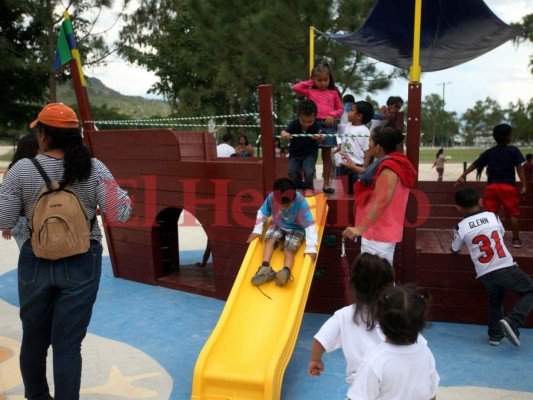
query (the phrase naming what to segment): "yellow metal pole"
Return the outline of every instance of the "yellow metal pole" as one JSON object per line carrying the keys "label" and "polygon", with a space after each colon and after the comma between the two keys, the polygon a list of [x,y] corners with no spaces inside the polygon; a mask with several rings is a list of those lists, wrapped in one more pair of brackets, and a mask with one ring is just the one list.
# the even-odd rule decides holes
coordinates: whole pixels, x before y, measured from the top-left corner
{"label": "yellow metal pole", "polygon": [[420,46],[421,24],[421,20],[422,0],[415,0],[414,30],[413,43],[413,56],[412,65],[410,68],[410,83],[420,82],[421,73],[420,60]]}
{"label": "yellow metal pole", "polygon": [[309,76],[311,76],[314,65],[314,27],[310,25],[309,36]]}

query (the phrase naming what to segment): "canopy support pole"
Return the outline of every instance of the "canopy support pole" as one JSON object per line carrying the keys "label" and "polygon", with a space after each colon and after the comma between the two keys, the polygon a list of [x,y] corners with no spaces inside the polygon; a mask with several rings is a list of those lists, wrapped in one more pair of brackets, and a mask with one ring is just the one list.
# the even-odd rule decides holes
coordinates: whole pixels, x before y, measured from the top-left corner
{"label": "canopy support pole", "polygon": [[[418,185],[420,130],[421,105],[422,91],[422,85],[420,82],[421,71],[420,62],[420,44],[422,0],[416,0],[415,5],[414,27],[413,40],[413,64],[410,68],[410,78],[408,94],[408,112],[407,127],[406,154],[409,159],[417,171],[417,177],[413,189],[417,190]],[[416,234],[417,218],[418,214],[417,210],[418,206],[415,195],[410,195],[406,212],[406,219],[408,227],[404,228],[402,269],[403,271],[403,282],[416,282]]]}

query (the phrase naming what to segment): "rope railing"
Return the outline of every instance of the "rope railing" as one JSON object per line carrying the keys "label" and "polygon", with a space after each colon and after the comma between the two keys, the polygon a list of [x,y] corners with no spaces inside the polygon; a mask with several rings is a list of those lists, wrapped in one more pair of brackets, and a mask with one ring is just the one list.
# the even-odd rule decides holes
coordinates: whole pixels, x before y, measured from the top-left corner
{"label": "rope railing", "polygon": [[[187,123],[174,123],[172,122],[203,120],[212,120],[225,118],[258,117],[259,113],[241,113],[243,114],[188,117],[164,118],[150,119],[128,120],[95,120],[83,121],[86,123],[105,125],[124,126],[139,126],[162,127],[191,127],[224,128],[247,128],[260,129],[260,124],[219,124],[214,126],[208,123],[199,124]],[[366,135],[342,134],[325,134],[321,133],[313,134],[299,133],[301,134],[290,134],[293,138],[304,137],[366,137]],[[274,125],[275,128],[284,129],[287,125],[279,125]],[[260,143],[261,135],[256,138],[256,144]],[[277,138],[282,138],[281,135],[273,135]],[[273,117],[278,118],[274,112]]]}
{"label": "rope railing", "polygon": [[[209,127],[205,124],[168,124],[136,121],[128,121],[125,120],[121,121],[85,121],[88,122],[109,125],[138,126],[144,126],[167,127],[171,126],[176,127]],[[341,134],[325,134],[321,133],[309,134],[302,133],[300,134],[291,134],[291,137],[297,138],[298,137],[366,137],[369,135]],[[224,124],[217,127],[234,128],[260,128],[260,125],[244,124]],[[285,128],[287,125],[275,125],[276,128]],[[258,136],[256,143],[259,143],[260,135]],[[277,138],[281,138],[281,135],[273,135]]]}
{"label": "rope railing", "polygon": [[[162,123],[149,122],[129,121],[120,121],[122,122],[114,121],[85,121],[91,123],[103,125],[126,126],[144,126],[167,127],[210,127],[206,124],[186,124],[180,123],[176,124]],[[240,124],[242,125],[234,124],[223,124],[214,126],[220,128],[228,127],[229,128],[237,128],[241,127],[250,128],[260,128],[260,125],[252,125]]]}
{"label": "rope railing", "polygon": [[311,134],[302,133],[298,134],[292,134],[289,136],[294,137],[369,137],[369,135],[355,134],[327,134],[319,133]]}
{"label": "rope railing", "polygon": [[102,124],[112,125],[113,124],[130,124],[128,125],[136,124],[138,125],[148,123],[156,123],[178,121],[204,120],[228,118],[253,117],[259,117],[259,113],[241,113],[243,114],[225,115],[206,116],[192,117],[187,117],[165,118],[144,119],[134,120],[94,120],[84,121],[85,123]]}

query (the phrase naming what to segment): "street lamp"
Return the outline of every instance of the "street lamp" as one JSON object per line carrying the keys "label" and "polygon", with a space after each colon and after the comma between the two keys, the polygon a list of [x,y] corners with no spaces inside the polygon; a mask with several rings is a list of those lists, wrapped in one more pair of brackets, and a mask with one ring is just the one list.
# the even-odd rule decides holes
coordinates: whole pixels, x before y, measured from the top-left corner
{"label": "street lamp", "polygon": [[[449,85],[453,83],[451,82],[443,82],[441,83],[436,84],[438,85],[442,85],[442,97],[443,101],[441,117],[443,119],[440,121],[441,133],[441,137],[444,136],[444,122],[445,94],[445,89],[446,85]],[[441,144],[442,146],[442,141]]]}

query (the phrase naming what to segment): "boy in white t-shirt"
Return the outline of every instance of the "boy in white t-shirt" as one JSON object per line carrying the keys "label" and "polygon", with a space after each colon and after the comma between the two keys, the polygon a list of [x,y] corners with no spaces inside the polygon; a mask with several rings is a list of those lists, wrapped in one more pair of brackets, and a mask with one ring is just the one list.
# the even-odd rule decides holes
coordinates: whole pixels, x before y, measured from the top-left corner
{"label": "boy in white t-shirt", "polygon": [[351,110],[352,106],[355,101],[354,96],[349,94],[343,96],[342,100],[344,108],[344,111],[338,123],[337,130],[337,136],[336,138],[337,142],[337,146],[332,153],[334,163],[336,171],[336,177],[339,173],[340,163],[342,162],[343,158],[340,153],[342,141],[342,136],[344,133],[346,126],[351,124],[348,120],[348,115]]}
{"label": "boy in white t-shirt", "polygon": [[425,342],[418,340],[419,334],[425,327],[427,304],[430,300],[428,294],[419,295],[411,285],[405,286],[393,286],[384,291],[378,303],[378,320],[386,340],[366,354],[347,395],[348,400],[435,400],[440,378],[436,370],[435,358]]}
{"label": "boy in white t-shirt", "polygon": [[369,147],[369,141],[370,131],[365,125],[371,120],[374,114],[373,106],[369,102],[363,101],[358,101],[353,104],[348,116],[348,120],[351,124],[345,126],[341,145],[340,152],[344,160],[340,162],[339,177],[343,185],[345,193],[353,194],[353,186],[358,178],[358,173],[368,166],[370,158]]}
{"label": "boy in white t-shirt", "polygon": [[[533,280],[523,271],[516,264],[504,243],[505,230],[496,214],[481,210],[482,202],[477,192],[472,187],[463,187],[456,192],[455,199],[457,209],[464,215],[464,219],[455,227],[455,234],[451,249],[454,254],[459,252],[463,243],[467,245],[472,260],[474,264],[477,275],[487,290],[489,301],[489,322],[488,326],[489,344],[495,346],[500,344],[505,335],[514,346],[521,346],[518,328],[524,324],[533,306]],[[504,319],[503,305],[506,290],[514,291],[520,296]]]}
{"label": "boy in white t-shirt", "polygon": [[236,153],[235,148],[231,145],[232,141],[232,135],[228,133],[225,133],[222,138],[223,142],[217,146],[217,157],[230,157],[234,154]]}

